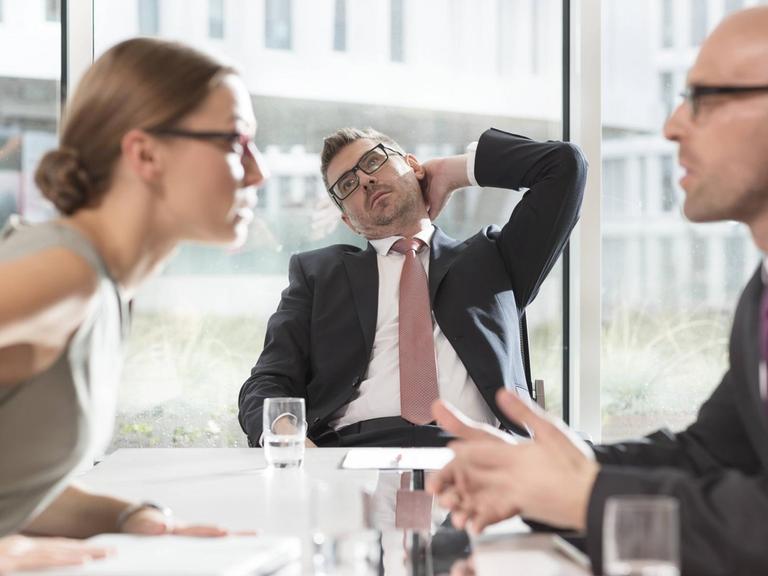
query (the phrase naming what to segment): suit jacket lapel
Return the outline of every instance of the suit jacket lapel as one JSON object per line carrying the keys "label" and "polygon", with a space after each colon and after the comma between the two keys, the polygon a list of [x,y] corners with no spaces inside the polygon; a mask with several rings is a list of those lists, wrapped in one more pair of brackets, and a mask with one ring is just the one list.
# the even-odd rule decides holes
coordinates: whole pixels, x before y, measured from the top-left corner
{"label": "suit jacket lapel", "polygon": [[351,287],[354,303],[360,323],[369,356],[373,345],[377,318],[378,298],[378,269],[376,253],[370,243],[365,251],[348,253],[344,254],[343,260]]}
{"label": "suit jacket lapel", "polygon": [[760,326],[761,316],[760,308],[763,288],[761,276],[761,266],[745,290],[745,305],[744,309],[747,339],[743,348],[746,372],[747,384],[749,391],[751,403],[758,412],[764,429],[768,432],[768,414],[766,414],[765,405],[760,393],[760,367],[762,360],[761,348],[762,342]]}
{"label": "suit jacket lapel", "polygon": [[457,256],[461,253],[462,249],[466,244],[464,242],[458,241],[448,236],[437,227],[435,227],[435,231],[433,235],[430,250],[429,286],[430,302],[434,303],[437,290],[446,273]]}

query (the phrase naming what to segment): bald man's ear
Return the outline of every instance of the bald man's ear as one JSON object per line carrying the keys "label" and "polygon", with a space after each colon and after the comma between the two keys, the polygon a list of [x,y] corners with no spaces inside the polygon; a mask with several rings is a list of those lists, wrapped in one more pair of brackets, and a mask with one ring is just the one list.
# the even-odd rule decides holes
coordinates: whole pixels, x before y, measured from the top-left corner
{"label": "bald man's ear", "polygon": [[420,162],[411,154],[406,154],[405,159],[408,164],[413,170],[418,180],[422,180],[425,176],[426,172],[424,168]]}

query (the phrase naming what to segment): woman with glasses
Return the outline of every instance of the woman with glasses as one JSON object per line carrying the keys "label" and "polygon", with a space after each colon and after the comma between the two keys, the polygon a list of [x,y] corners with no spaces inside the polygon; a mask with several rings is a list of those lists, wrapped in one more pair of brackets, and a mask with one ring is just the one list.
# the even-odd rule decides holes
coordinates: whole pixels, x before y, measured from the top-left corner
{"label": "woman with glasses", "polygon": [[11,229],[0,243],[0,492],[0,537],[0,571],[77,563],[106,553],[75,541],[56,538],[28,538],[15,533],[78,539],[101,533],[222,535],[224,531],[214,527],[172,524],[168,511],[160,506],[95,495],[72,484],[71,475],[105,449],[112,433],[122,344],[129,328],[129,302],[139,285],[159,269],[183,240],[234,246],[245,240],[255,198],[254,188],[266,177],[253,141],[256,124],[246,86],[233,69],[181,44],[138,38],[118,44],[99,58],[85,75],[66,111],[58,148],[45,155],[36,171],[36,184],[62,215],[49,223]]}

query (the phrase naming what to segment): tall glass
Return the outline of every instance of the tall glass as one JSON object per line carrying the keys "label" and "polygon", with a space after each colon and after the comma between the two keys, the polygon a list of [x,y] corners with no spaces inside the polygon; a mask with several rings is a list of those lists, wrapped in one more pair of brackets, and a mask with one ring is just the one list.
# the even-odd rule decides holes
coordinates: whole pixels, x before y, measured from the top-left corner
{"label": "tall glass", "polygon": [[676,499],[664,496],[623,496],[609,498],[606,504],[604,515],[603,549],[604,571],[605,576],[679,576],[679,518],[678,503]]}
{"label": "tall glass", "polygon": [[303,398],[269,398],[264,401],[263,412],[263,438],[262,442],[265,452],[265,457],[269,465],[276,468],[296,468],[302,465],[304,457],[306,431],[305,402]]}

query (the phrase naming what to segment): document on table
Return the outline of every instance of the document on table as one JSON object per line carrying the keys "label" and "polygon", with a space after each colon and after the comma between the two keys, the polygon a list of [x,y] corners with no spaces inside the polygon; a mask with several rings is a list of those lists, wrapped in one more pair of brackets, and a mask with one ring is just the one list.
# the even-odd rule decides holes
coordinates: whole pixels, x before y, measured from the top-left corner
{"label": "document on table", "polygon": [[301,543],[298,538],[251,536],[236,536],[217,538],[200,538],[177,536],[161,536],[155,537],[111,534],[93,537],[87,541],[95,546],[111,548],[114,554],[102,560],[96,560],[80,566],[31,572],[23,572],[23,576],[226,576],[243,576],[268,575],[301,559]]}
{"label": "document on table", "polygon": [[341,468],[348,469],[404,470],[437,470],[443,468],[453,457],[453,452],[448,448],[353,448],[348,451],[341,464]]}

